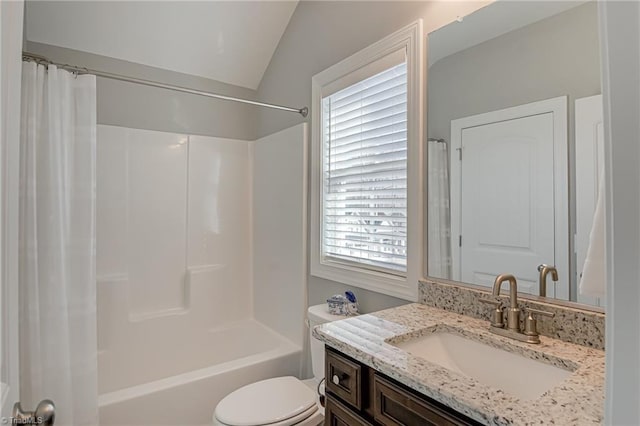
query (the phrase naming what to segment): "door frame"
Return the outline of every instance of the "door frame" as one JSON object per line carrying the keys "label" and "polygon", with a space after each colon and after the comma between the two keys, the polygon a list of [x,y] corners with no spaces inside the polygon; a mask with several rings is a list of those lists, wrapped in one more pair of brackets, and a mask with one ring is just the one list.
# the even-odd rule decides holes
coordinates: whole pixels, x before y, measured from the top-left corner
{"label": "door frame", "polygon": [[[600,176],[600,171],[605,169],[604,148],[604,129],[603,98],[602,94],[574,99],[575,156],[575,200],[576,204],[575,213],[576,221],[574,239],[574,251],[576,258],[576,267],[573,275],[574,283],[573,291],[575,291],[577,302],[602,307],[604,306],[604,300],[598,297],[580,295],[581,274],[590,242],[590,236],[598,196],[597,192],[600,187],[600,179],[604,179],[604,173]],[[594,140],[586,140],[592,135],[596,136]]]}
{"label": "door frame", "polygon": [[569,214],[568,191],[568,102],[567,95],[544,100],[456,119],[451,121],[450,177],[451,181],[450,188],[452,266],[452,279],[460,282],[460,263],[461,249],[459,244],[461,216],[460,212],[461,204],[461,179],[462,131],[468,128],[537,115],[549,113],[553,113],[554,155],[553,161],[554,177],[554,203],[555,207],[554,218],[555,236],[554,240],[555,254],[555,264],[567,266],[558,270],[559,280],[560,285],[554,284],[554,297],[570,301],[570,285],[569,281],[571,266],[569,260]]}
{"label": "door frame", "polygon": [[16,1],[0,1],[0,18],[1,24],[0,47],[0,139],[0,344],[1,416],[6,419],[10,418],[13,405],[19,399],[19,346],[18,295],[19,207],[19,152],[21,100],[23,23],[24,4],[22,0]]}

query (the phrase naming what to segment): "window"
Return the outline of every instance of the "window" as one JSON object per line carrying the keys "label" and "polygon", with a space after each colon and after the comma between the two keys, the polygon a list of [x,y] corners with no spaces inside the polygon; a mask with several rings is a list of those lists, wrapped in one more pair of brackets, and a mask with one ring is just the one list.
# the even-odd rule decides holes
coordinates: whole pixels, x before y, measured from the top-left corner
{"label": "window", "polygon": [[311,274],[343,283],[413,300],[416,296],[422,261],[421,250],[422,243],[421,124],[422,111],[421,76],[421,22],[416,22],[313,77],[312,154],[312,205]]}
{"label": "window", "polygon": [[403,62],[322,99],[323,133],[322,257],[358,263],[363,267],[390,272],[406,272],[407,166],[407,91],[406,62],[403,57]]}

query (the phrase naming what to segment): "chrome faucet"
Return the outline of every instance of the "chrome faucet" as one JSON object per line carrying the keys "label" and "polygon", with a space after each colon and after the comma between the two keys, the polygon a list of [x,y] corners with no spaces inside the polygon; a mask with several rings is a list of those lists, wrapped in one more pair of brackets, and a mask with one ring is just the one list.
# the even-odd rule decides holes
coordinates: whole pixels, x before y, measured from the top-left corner
{"label": "chrome faucet", "polygon": [[[481,302],[491,304],[495,306],[493,313],[489,331],[496,334],[529,343],[536,344],[540,343],[540,339],[537,330],[537,323],[532,314],[537,314],[551,317],[555,314],[528,308],[525,309],[528,314],[525,320],[524,332],[520,326],[520,314],[521,310],[518,305],[517,292],[517,282],[515,277],[510,274],[502,274],[497,276],[494,282],[492,293],[494,300],[480,299]],[[509,281],[510,305],[507,312],[506,330],[505,326],[502,302],[499,298],[501,289],[502,283]]]}
{"label": "chrome faucet", "polygon": [[540,264],[537,268],[540,274],[539,277],[539,296],[546,297],[546,284],[547,274],[551,273],[553,281],[556,282],[558,281],[558,271],[554,266],[550,266],[545,264]]}

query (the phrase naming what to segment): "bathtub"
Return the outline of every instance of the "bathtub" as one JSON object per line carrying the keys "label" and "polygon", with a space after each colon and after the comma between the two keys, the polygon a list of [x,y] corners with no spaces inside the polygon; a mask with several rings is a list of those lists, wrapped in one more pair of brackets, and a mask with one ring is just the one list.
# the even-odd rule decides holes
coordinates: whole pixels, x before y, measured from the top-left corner
{"label": "bathtub", "polygon": [[199,341],[186,345],[181,342],[174,342],[163,351],[156,348],[146,354],[147,359],[139,359],[141,351],[133,348],[130,352],[131,359],[127,360],[103,352],[99,354],[99,408],[101,425],[200,425],[211,424],[212,414],[217,403],[230,392],[246,384],[268,378],[286,375],[300,376],[301,348],[255,320],[245,320],[211,331]]}

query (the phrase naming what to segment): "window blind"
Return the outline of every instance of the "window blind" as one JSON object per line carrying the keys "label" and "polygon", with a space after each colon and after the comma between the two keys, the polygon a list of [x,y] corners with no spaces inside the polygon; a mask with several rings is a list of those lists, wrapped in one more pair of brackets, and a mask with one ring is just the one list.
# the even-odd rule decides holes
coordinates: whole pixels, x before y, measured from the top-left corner
{"label": "window blind", "polygon": [[371,269],[379,269],[401,273],[406,272],[407,244],[407,85],[406,61],[321,99],[322,100],[323,134],[323,152],[322,247],[323,257],[346,262],[353,262]]}

